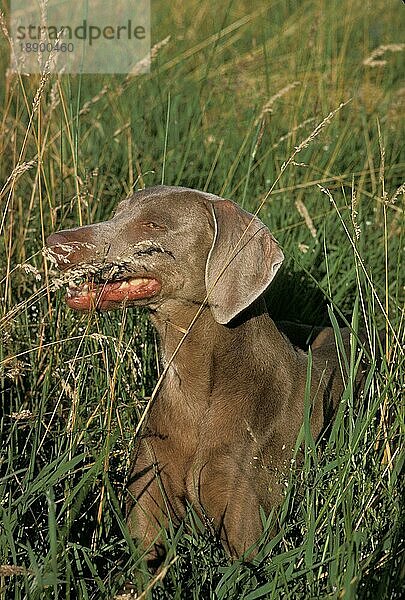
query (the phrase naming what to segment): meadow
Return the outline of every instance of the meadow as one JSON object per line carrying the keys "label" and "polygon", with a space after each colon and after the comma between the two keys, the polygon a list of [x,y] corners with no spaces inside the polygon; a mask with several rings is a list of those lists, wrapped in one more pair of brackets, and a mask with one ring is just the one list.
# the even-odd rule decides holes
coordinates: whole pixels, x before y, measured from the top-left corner
{"label": "meadow", "polygon": [[[152,0],[152,67],[149,75],[69,75],[17,76],[8,70],[7,18],[0,22],[0,434],[0,599],[112,598],[128,580],[134,581],[139,598],[232,599],[393,599],[401,597],[405,586],[403,449],[404,437],[404,270],[403,266],[404,232],[405,112],[404,57],[405,5],[399,1],[321,0],[231,0],[225,4]],[[168,532],[166,566],[157,577],[146,572],[139,549],[128,534],[124,513],[126,480],[131,463],[135,430],[159,374],[157,339],[144,311],[136,310],[79,315],[66,308],[63,289],[55,289],[53,268],[42,252],[46,236],[56,230],[108,218],[118,201],[139,188],[163,183],[206,190],[232,199],[259,216],[277,237],[287,259],[266,298],[273,318],[334,325],[339,346],[338,323],[367,329],[370,370],[361,399],[354,396],[352,381],[357,368],[354,335],[351,357],[342,357],[348,382],[333,426],[323,441],[314,442],[306,426],[301,437],[305,461],[301,472],[292,472],[282,508],[270,515],[263,515],[264,531],[254,563],[230,562],[212,533],[205,531],[192,508],[183,527]],[[1,0],[0,8],[7,16],[6,1]],[[375,331],[383,331],[381,348]],[[276,522],[278,534],[269,535]]]}

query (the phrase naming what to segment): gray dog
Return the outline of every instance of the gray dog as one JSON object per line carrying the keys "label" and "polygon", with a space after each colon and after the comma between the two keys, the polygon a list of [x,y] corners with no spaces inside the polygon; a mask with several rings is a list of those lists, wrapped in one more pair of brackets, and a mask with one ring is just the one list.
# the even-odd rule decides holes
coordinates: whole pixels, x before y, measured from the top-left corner
{"label": "gray dog", "polygon": [[[129,493],[128,523],[131,531],[145,550],[151,566],[161,560],[164,552],[159,534],[171,518],[176,524],[184,517],[187,503],[191,503],[200,515],[210,519],[231,557],[241,556],[256,542],[262,531],[260,506],[267,512],[280,503],[293,451],[303,421],[308,355],[295,347],[278,329],[268,314],[262,295],[273,279],[283,260],[283,254],[267,227],[258,219],[228,200],[192,189],[162,186],[144,190],[121,202],[111,220],[55,233],[48,238],[47,244],[60,269],[72,275],[66,301],[72,309],[84,311],[95,309],[108,310],[123,306],[146,306],[159,336],[161,357],[167,373],[148,415],[146,425],[138,442]],[[326,328],[321,331],[312,344],[312,373],[310,389],[312,435],[317,438],[339,401],[343,388],[342,374],[332,329]],[[350,331],[342,329],[342,337],[347,348]],[[172,361],[172,356],[183,337],[183,342]]]}

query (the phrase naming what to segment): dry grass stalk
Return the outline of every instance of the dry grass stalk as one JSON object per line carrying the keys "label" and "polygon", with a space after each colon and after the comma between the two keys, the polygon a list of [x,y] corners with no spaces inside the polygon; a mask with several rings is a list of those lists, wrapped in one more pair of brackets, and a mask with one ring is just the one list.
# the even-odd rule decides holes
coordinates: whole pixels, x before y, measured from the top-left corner
{"label": "dry grass stalk", "polygon": [[[158,242],[151,240],[144,240],[133,245],[131,250],[133,255],[125,257],[116,256],[114,260],[107,261],[103,260],[95,261],[91,263],[80,263],[80,265],[70,267],[62,276],[58,273],[52,280],[52,284],[51,291],[54,291],[67,284],[76,280],[80,280],[89,276],[93,277],[98,276],[105,282],[114,279],[118,279],[121,275],[136,272],[139,267],[139,263],[140,257],[154,253],[168,253]],[[50,248],[44,248],[41,253],[54,264],[61,261],[69,264],[69,254],[77,250],[77,245],[61,244],[57,247],[68,255],[61,254]],[[95,248],[93,244],[82,242],[79,248]]]}
{"label": "dry grass stalk", "polygon": [[298,249],[304,254],[306,254],[308,252],[309,248],[308,244],[300,243],[298,245]]}
{"label": "dry grass stalk", "polygon": [[5,37],[9,43],[11,47],[13,43],[10,36],[8,31],[6,18],[3,12],[3,11],[0,10],[0,28],[2,31]]}
{"label": "dry grass stalk", "polygon": [[286,86],[280,90],[269,99],[264,105],[260,113],[255,122],[255,126],[262,120],[266,113],[273,113],[273,106],[277,100],[286,95],[290,91],[302,83],[299,81],[295,81]]}
{"label": "dry grass stalk", "polygon": [[357,222],[358,210],[357,211],[358,203],[356,191],[354,185],[354,181],[352,184],[351,207],[351,218],[353,226],[356,239],[357,240],[359,240],[361,232],[361,229]]}
{"label": "dry grass stalk", "polygon": [[25,409],[18,412],[12,412],[10,416],[13,420],[20,421],[27,421],[32,419],[35,418],[35,414],[30,411],[30,410]]}
{"label": "dry grass stalk", "polygon": [[152,60],[156,58],[160,49],[167,45],[170,40],[171,36],[170,35],[158,42],[152,47],[149,54],[144,58],[137,62],[131,70],[126,79],[127,80],[134,76],[138,75],[145,72],[145,69],[149,69],[151,65]]}
{"label": "dry grass stalk", "polygon": [[[14,65],[17,66],[18,62],[16,56],[14,46],[14,42],[9,33],[7,25],[7,20],[3,11],[0,10],[0,28],[4,35],[10,47],[11,54]],[[8,75],[9,73],[9,69],[7,73]],[[19,63],[22,64],[24,63]]]}
{"label": "dry grass stalk", "polygon": [[278,141],[274,144],[273,143],[272,149],[274,149],[279,146],[282,142],[290,138],[295,133],[299,130],[303,128],[310,123],[311,123],[315,120],[314,117],[310,117],[290,130],[288,133],[280,137]]}
{"label": "dry grass stalk", "polygon": [[288,162],[288,164],[292,161],[297,153],[306,148],[310,145],[310,144],[321,132],[332,120],[337,113],[345,106],[351,102],[351,98],[348,101],[340,103],[338,107],[329,113],[315,128],[307,138],[306,138],[297,146],[295,151]]}
{"label": "dry grass stalk", "polygon": [[0,577],[11,577],[17,575],[24,575],[29,574],[32,572],[30,571],[24,567],[19,566],[15,565],[11,565],[3,564],[5,565],[0,565]]}
{"label": "dry grass stalk", "polygon": [[14,184],[17,178],[23,173],[35,166],[37,161],[35,159],[21,164],[17,164],[9,176],[6,180],[0,192],[0,198],[4,193],[10,183]]}
{"label": "dry grass stalk", "polygon": [[42,277],[40,272],[39,271],[35,266],[30,264],[26,262],[26,263],[21,264],[17,264],[15,268],[18,269],[22,269],[26,274],[30,274],[34,275],[35,279],[38,281],[40,281]]}
{"label": "dry grass stalk", "polygon": [[317,231],[310,215],[307,208],[301,199],[297,199],[295,202],[295,205],[299,213],[303,218],[307,227],[309,230],[313,238],[316,239],[317,237]]}
{"label": "dry grass stalk", "polygon": [[400,185],[389,200],[390,204],[395,204],[396,201],[401,194],[405,194],[405,182]]}
{"label": "dry grass stalk", "polygon": [[158,582],[163,580],[171,566],[179,559],[176,555],[167,565],[163,566],[150,582],[142,593],[139,595],[136,594],[135,590],[131,590],[126,593],[120,594],[115,596],[113,600],[142,600],[147,597],[149,593]]}
{"label": "dry grass stalk", "polygon": [[364,66],[374,67],[383,66],[387,63],[387,59],[380,59],[385,53],[390,52],[399,52],[405,50],[405,44],[401,43],[402,44],[394,44],[382,45],[375,49],[363,62]]}

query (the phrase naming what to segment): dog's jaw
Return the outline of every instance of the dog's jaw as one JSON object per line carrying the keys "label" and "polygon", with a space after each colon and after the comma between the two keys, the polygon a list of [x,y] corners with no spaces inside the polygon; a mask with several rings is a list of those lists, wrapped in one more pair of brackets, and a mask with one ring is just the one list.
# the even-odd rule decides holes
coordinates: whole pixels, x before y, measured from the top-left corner
{"label": "dog's jaw", "polygon": [[156,278],[141,276],[143,277],[131,277],[127,279],[111,282],[107,282],[100,284],[96,284],[92,282],[84,283],[78,286],[72,283],[68,286],[66,297],[66,301],[69,307],[78,311],[87,312],[96,309],[104,311],[118,308],[124,304],[133,303],[140,300],[150,299],[160,292],[161,288],[161,284]]}

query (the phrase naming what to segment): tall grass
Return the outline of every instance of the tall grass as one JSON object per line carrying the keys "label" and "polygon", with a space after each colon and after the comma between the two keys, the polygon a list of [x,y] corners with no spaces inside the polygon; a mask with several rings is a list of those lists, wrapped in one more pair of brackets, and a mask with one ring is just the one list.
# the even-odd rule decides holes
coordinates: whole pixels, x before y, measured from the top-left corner
{"label": "tall grass", "polygon": [[[402,80],[404,13],[401,3],[313,0],[278,2],[233,0],[223,7],[216,4],[158,0],[152,3],[153,37],[157,45],[151,74],[133,78],[94,76],[18,77],[7,72],[7,41],[0,38],[0,194],[1,210],[0,343],[1,436],[0,463],[0,598],[109,598],[119,591],[126,580],[134,581],[143,598],[399,598],[404,584],[403,533],[403,468],[404,274],[400,256],[403,249],[404,91]],[[144,312],[136,311],[79,316],[66,309],[62,292],[52,292],[52,269],[41,252],[46,235],[54,230],[106,218],[118,200],[137,188],[161,183],[187,185],[230,197],[254,212],[272,188],[259,214],[280,241],[288,260],[267,297],[272,317],[312,322],[333,321],[339,346],[338,322],[367,328],[371,368],[362,398],[356,401],[351,384],[357,367],[354,341],[351,356],[341,358],[348,381],[337,417],[325,440],[315,446],[305,425],[301,437],[305,451],[304,469],[292,473],[283,506],[275,514],[262,516],[266,531],[279,524],[275,538],[264,532],[254,564],[230,563],[212,535],[205,531],[192,509],[184,526],[167,534],[167,568],[155,579],[144,571],[141,553],[129,536],[122,513],[135,430],[159,373],[156,338]],[[284,167],[290,156],[328,114],[347,101],[330,122]],[[386,332],[378,361],[376,330]]]}

